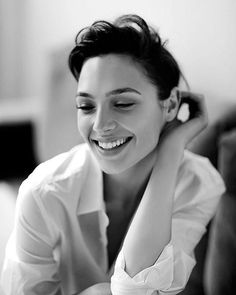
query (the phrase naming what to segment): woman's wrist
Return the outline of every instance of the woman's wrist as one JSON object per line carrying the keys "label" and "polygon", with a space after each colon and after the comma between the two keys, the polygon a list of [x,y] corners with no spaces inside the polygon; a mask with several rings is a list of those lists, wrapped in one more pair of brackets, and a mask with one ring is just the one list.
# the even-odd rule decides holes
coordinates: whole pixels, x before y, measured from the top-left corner
{"label": "woman's wrist", "polygon": [[164,159],[164,158],[168,160],[168,161],[172,158],[177,158],[175,159],[182,158],[184,150],[186,145],[183,139],[178,136],[169,136],[168,138],[164,138],[158,145],[157,154],[157,159],[156,157],[157,161],[159,158]]}

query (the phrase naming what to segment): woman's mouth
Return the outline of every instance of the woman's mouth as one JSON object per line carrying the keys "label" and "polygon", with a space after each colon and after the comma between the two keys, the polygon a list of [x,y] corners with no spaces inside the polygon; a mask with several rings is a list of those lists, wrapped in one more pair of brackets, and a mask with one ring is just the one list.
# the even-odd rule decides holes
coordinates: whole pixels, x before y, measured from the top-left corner
{"label": "woman's mouth", "polygon": [[105,151],[114,150],[119,148],[127,144],[132,138],[133,137],[127,137],[125,138],[121,138],[116,140],[108,141],[93,140],[94,143],[101,149]]}

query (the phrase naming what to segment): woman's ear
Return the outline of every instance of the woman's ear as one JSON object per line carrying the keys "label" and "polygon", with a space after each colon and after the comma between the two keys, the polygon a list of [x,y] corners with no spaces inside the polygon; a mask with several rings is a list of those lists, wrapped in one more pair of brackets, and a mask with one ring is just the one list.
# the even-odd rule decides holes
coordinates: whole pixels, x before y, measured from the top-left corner
{"label": "woman's ear", "polygon": [[164,113],[164,117],[166,122],[170,122],[175,119],[178,113],[179,107],[178,91],[178,87],[174,87],[171,92],[170,96],[166,99],[160,102],[163,108]]}

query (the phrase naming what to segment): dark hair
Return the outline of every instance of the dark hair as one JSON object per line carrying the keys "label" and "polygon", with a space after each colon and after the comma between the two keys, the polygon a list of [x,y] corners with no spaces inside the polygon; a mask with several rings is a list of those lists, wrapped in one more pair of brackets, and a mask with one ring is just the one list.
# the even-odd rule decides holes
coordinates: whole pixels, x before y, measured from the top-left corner
{"label": "dark hair", "polygon": [[136,15],[125,15],[118,18],[112,23],[105,21],[95,21],[92,25],[81,30],[77,35],[75,41],[75,46],[70,53],[69,58],[69,67],[76,80],[78,81],[82,66],[85,60],[91,57],[99,56],[112,53],[117,54],[124,54],[129,56],[141,65],[145,71],[146,75],[153,84],[158,87],[159,97],[162,100],[168,98],[172,89],[179,84],[180,76],[184,78],[176,61],[170,52],[165,48],[166,42],[162,42],[158,32],[151,27],[140,17]]}

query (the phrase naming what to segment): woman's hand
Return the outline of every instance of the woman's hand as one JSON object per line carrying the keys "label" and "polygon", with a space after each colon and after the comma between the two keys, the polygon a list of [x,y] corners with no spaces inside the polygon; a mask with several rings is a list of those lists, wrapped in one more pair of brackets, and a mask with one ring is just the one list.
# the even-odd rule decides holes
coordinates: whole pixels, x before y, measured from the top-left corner
{"label": "woman's hand", "polygon": [[110,295],[112,294],[110,288],[110,283],[100,283],[96,284],[86,289],[80,293],[78,294],[81,295]]}
{"label": "woman's hand", "polygon": [[195,137],[205,128],[207,127],[208,122],[208,118],[206,109],[205,102],[203,95],[198,94],[185,91],[179,91],[179,96],[181,100],[180,106],[186,103],[189,107],[189,119],[185,122],[181,122],[180,120],[176,119],[169,123],[167,123],[162,132],[161,141],[166,141],[166,139],[173,140],[174,145],[175,144],[179,143],[183,145],[183,148]]}

